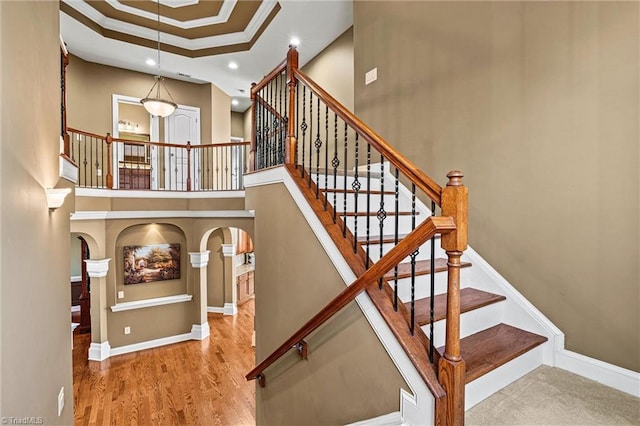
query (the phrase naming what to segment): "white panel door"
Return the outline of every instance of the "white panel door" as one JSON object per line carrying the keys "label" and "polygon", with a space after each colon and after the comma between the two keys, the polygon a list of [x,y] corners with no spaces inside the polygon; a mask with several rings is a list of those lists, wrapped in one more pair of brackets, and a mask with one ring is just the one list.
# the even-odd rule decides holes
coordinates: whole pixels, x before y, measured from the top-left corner
{"label": "white panel door", "polygon": [[[180,106],[173,114],[165,119],[165,143],[184,145],[190,142],[191,146],[200,145],[200,108]],[[182,148],[165,148],[165,189],[183,191],[187,190],[187,181],[188,175],[187,168],[188,162],[186,149]],[[198,190],[200,185],[199,178],[199,173],[195,173],[198,168],[200,155],[198,150],[191,150],[191,190]]]}

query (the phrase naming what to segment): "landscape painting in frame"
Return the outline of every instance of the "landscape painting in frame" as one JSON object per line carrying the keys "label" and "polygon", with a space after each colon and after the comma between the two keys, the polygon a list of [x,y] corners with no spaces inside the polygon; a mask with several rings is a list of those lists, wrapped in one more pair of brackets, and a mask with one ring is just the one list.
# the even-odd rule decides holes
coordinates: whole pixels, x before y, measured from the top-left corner
{"label": "landscape painting in frame", "polygon": [[131,284],[146,283],[158,281],[180,279],[180,244],[175,244],[156,244],[140,246],[126,246],[123,248],[124,262],[124,284]]}

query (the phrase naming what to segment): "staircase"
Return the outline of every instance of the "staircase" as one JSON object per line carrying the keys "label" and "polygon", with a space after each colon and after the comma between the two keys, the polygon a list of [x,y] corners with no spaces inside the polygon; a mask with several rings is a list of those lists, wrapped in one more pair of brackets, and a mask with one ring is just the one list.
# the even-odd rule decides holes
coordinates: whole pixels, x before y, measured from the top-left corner
{"label": "staircase", "polygon": [[[483,283],[482,272],[468,259],[462,261],[460,300],[461,355],[466,363],[465,380],[467,388],[465,409],[467,409],[536,368],[543,363],[543,344],[548,341],[547,337],[524,329],[529,323],[510,317],[505,311],[514,308],[505,295],[501,294],[498,289]],[[440,355],[444,355],[446,309],[447,261],[446,255],[440,247],[440,238],[436,236],[434,267],[431,271],[431,242],[423,244],[419,249],[415,264],[415,321],[429,336],[433,318],[434,343]],[[327,199],[335,210],[342,211],[346,201],[347,211],[342,214],[352,235],[356,232],[356,220],[360,229],[365,229],[367,217],[375,217],[380,204],[380,199],[386,196],[385,205],[395,205],[395,191],[380,191],[380,173],[371,184],[370,212],[359,210],[367,204],[363,199],[357,203],[360,208],[356,213],[353,190],[327,190]],[[379,226],[371,226],[369,238],[359,236],[358,243],[368,253],[374,263],[392,248],[395,242],[395,234],[379,234]],[[387,212],[391,216],[398,216],[398,239],[400,240],[411,231],[411,202],[406,187],[399,190],[399,211]],[[408,256],[397,268],[398,296],[407,309],[411,311],[411,260]],[[337,188],[351,188],[355,177],[342,174],[337,180]],[[417,202],[417,216],[421,221],[432,215],[431,211],[421,203]],[[397,271],[392,270],[383,275],[388,285],[393,288]],[[435,294],[433,302],[433,317],[431,313],[430,279],[435,273]],[[364,199],[367,192],[366,183],[360,182],[359,196]],[[324,176],[312,176],[314,182],[324,184]],[[394,179],[385,166],[387,183]],[[540,334],[546,331],[533,328]],[[476,380],[481,386],[472,386]]]}
{"label": "staircase", "polygon": [[[291,47],[285,60],[252,89],[252,117],[254,134],[249,161],[255,171],[282,166],[300,202],[334,245],[340,259],[331,258],[335,264],[346,264],[355,278],[346,288],[299,329],[247,374],[246,378],[266,386],[265,370],[293,348],[305,359],[309,350],[304,339],[349,303],[365,292],[378,313],[376,319],[365,314],[382,342],[391,331],[395,346],[409,362],[400,366],[387,341],[384,345],[405,378],[409,376],[421,383],[406,381],[414,392],[412,401],[401,393],[401,418],[408,423],[464,424],[464,411],[544,363],[551,364],[560,332],[478,255],[467,244],[468,193],[459,171],[449,172],[447,185],[442,187],[368,127],[297,68],[297,51]],[[404,410],[402,400],[418,408]]]}

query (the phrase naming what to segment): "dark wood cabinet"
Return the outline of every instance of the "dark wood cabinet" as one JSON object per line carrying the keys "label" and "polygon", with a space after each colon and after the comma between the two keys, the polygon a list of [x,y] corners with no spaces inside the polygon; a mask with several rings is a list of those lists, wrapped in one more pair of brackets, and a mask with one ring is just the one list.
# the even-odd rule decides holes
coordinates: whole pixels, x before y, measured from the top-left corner
{"label": "dark wood cabinet", "polygon": [[119,189],[142,189],[146,190],[150,189],[150,169],[136,168],[119,168]]}

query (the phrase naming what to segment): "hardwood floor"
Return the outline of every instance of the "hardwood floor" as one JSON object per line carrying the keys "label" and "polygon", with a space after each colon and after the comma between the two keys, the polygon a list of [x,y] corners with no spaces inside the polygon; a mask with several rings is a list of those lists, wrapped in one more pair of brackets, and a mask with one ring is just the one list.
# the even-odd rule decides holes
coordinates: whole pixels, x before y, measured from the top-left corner
{"label": "hardwood floor", "polygon": [[254,303],[253,299],[240,306],[237,316],[224,316],[220,314],[209,314],[208,319],[212,336],[202,341],[190,341],[113,357],[103,362],[87,361],[90,334],[74,335],[73,364],[74,380],[74,418],[77,425],[105,425],[110,424],[125,425],[169,425],[178,424],[201,425],[255,425],[255,382],[247,382],[243,376],[254,367],[255,351],[251,344],[253,329]]}

